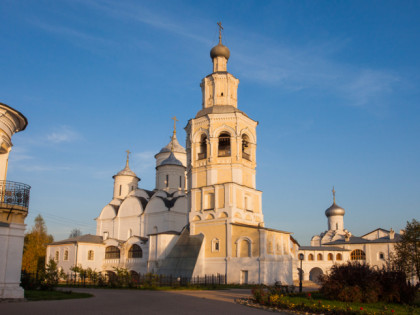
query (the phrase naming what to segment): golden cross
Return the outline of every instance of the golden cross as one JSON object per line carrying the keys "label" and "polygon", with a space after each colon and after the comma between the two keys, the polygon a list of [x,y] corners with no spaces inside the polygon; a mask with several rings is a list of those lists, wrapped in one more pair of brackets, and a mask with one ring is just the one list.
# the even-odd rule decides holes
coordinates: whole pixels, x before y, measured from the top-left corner
{"label": "golden cross", "polygon": [[128,164],[129,158],[129,154],[132,153],[128,150],[126,150],[127,156],[127,166]]}
{"label": "golden cross", "polygon": [[335,204],[335,192],[336,192],[334,188],[334,185],[332,190],[333,196],[333,201]]}
{"label": "golden cross", "polygon": [[219,43],[221,43],[222,36],[221,33],[223,29],[222,24],[221,22],[217,22],[217,24],[219,27]]}
{"label": "golden cross", "polygon": [[176,122],[180,120],[177,120],[176,116],[172,117],[174,118],[170,118],[174,120],[174,132],[172,133],[176,134]]}

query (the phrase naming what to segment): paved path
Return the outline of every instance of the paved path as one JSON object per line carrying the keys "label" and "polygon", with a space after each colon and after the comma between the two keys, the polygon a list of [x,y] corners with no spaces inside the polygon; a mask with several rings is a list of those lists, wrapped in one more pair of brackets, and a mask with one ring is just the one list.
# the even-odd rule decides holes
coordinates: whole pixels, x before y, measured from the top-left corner
{"label": "paved path", "polygon": [[0,303],[0,315],[24,314],[39,315],[58,314],[62,315],[69,314],[75,315],[90,314],[192,314],[245,314],[268,314],[267,311],[255,309],[234,303],[234,298],[250,296],[250,290],[241,290],[241,289],[214,291],[157,291],[133,290],[90,289],[75,289],[72,291],[85,292],[95,294],[93,298],[66,300],[26,302],[18,302]]}

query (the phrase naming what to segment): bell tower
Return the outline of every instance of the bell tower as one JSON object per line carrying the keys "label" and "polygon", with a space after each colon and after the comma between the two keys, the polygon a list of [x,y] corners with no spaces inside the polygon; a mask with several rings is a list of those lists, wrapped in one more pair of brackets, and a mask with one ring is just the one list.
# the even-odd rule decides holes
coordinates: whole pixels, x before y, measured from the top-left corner
{"label": "bell tower", "polygon": [[256,128],[258,123],[237,108],[237,92],[239,80],[227,71],[227,65],[230,55],[229,48],[222,44],[222,26],[219,22],[219,43],[211,49],[210,54],[213,64],[213,72],[202,79],[201,85],[202,93],[202,107],[195,117],[189,121],[185,129],[187,133],[187,167],[190,219],[193,234],[198,223],[222,222],[239,223],[258,226],[263,226],[263,219],[261,202],[262,192],[256,189]]}

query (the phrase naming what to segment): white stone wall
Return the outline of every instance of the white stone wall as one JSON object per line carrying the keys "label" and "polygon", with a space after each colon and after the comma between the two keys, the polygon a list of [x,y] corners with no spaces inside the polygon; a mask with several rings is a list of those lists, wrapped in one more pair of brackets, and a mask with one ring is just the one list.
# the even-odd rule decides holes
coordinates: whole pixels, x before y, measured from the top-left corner
{"label": "white stone wall", "polygon": [[25,225],[23,224],[10,223],[10,226],[0,226],[0,299],[5,298],[24,298],[24,291],[20,286],[21,264],[22,260],[23,248]]}

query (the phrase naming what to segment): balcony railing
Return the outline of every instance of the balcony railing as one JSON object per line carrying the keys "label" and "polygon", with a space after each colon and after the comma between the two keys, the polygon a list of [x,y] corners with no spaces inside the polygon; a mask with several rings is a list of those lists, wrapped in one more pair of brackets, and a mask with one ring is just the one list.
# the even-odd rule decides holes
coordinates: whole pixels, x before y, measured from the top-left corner
{"label": "balcony railing", "polygon": [[251,161],[251,159],[250,154],[246,153],[247,152],[242,152],[242,157],[247,160]]}
{"label": "balcony railing", "polygon": [[219,149],[218,154],[219,157],[227,157],[231,156],[231,152],[230,149],[226,149],[226,150],[223,149]]}
{"label": "balcony railing", "polygon": [[30,189],[31,188],[29,185],[17,182],[9,181],[0,181],[0,200],[1,204],[21,206],[27,208],[29,207]]}

